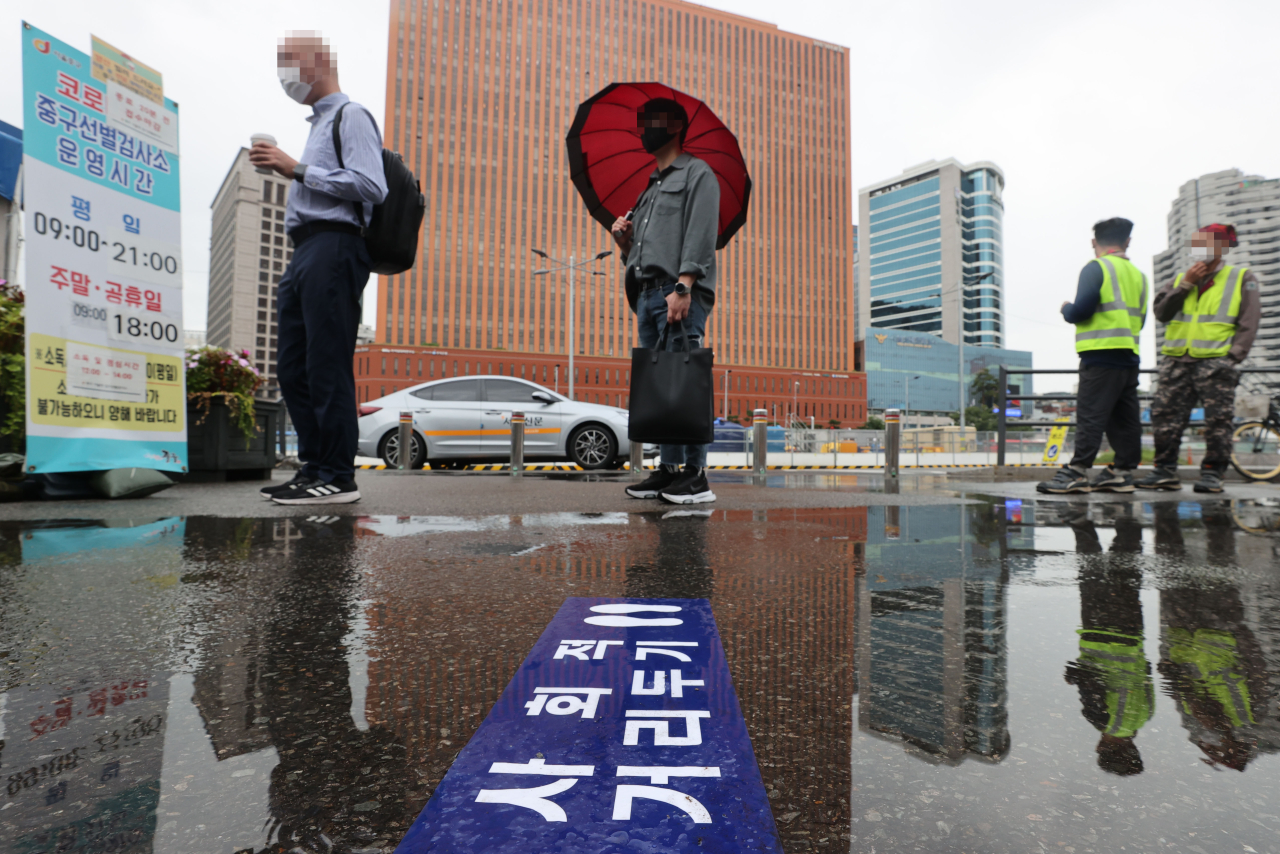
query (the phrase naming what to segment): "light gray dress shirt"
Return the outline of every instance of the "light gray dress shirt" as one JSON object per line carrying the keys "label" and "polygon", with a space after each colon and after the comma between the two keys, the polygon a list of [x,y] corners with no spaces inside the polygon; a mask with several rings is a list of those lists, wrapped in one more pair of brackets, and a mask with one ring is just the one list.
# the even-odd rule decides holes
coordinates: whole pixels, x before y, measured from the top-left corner
{"label": "light gray dress shirt", "polygon": [[387,194],[382,158],[382,140],[376,124],[364,108],[353,102],[344,110],[340,130],[344,168],[340,168],[332,137],[333,121],[337,108],[350,100],[346,94],[339,92],[321,98],[313,106],[313,115],[305,119],[313,126],[299,163],[306,166],[304,180],[292,182],[286,210],[286,232],[302,224],[318,221],[339,222],[360,225],[353,202],[363,202],[365,226],[369,224],[374,204],[381,203]]}

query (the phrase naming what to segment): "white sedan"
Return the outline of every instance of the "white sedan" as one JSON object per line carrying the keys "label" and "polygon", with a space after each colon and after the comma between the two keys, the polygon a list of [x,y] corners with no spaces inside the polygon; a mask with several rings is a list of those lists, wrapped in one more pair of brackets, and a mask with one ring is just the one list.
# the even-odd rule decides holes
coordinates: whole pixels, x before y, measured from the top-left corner
{"label": "white sedan", "polygon": [[438,380],[411,387],[359,405],[359,455],[380,457],[388,467],[399,467],[400,455],[398,430],[401,411],[413,412],[411,468],[420,469],[429,461],[433,467],[460,468],[470,463],[504,461],[510,457],[510,427],[512,411],[525,412],[525,461],[567,459],[586,469],[620,468],[630,456],[630,443],[627,438],[628,412],[620,408],[574,401],[534,383],[506,376],[483,375]]}

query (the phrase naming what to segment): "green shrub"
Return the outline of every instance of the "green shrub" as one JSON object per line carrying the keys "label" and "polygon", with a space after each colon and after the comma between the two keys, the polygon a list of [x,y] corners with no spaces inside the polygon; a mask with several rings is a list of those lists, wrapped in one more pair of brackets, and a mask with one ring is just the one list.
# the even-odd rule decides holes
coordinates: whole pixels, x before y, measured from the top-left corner
{"label": "green shrub", "polygon": [[25,370],[24,329],[24,293],[19,287],[0,280],[0,413],[4,414],[0,421],[0,447],[7,443],[16,452],[25,453]]}

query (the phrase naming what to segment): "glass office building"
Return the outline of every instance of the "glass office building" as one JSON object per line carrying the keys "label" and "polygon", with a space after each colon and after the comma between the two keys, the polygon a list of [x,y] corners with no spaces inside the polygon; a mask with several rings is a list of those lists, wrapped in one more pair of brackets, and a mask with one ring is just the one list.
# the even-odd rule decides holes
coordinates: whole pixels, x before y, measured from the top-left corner
{"label": "glass office building", "polygon": [[921,164],[892,179],[860,190],[858,305],[862,327],[926,333],[957,344],[962,333],[967,345],[998,348],[1003,344],[1002,301],[1002,204],[1003,174],[994,164],[983,162],[965,166],[952,159]]}
{"label": "glass office building", "polygon": [[1003,208],[1001,197],[1004,176],[992,166],[983,166],[963,173],[961,183],[959,224],[961,229],[963,294],[963,325],[966,344],[1000,348],[1003,342],[1002,315],[1002,230]]}
{"label": "glass office building", "polygon": [[[864,329],[868,409],[909,408],[911,412],[956,412],[960,401],[958,378],[961,357],[958,346],[926,333],[871,327]],[[987,368],[994,376],[1001,365],[1011,370],[1033,368],[1033,353],[990,347],[965,347],[963,354],[966,390],[976,374]],[[1010,374],[1009,389],[1012,395],[1034,393],[1031,375]]]}

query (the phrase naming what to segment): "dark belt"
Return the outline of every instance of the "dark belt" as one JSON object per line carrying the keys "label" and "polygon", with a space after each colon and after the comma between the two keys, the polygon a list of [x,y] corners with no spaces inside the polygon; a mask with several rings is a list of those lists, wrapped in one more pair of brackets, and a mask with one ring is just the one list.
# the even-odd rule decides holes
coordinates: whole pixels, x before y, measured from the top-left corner
{"label": "dark belt", "polygon": [[360,227],[353,224],[328,221],[314,221],[302,224],[289,231],[289,236],[296,248],[312,237],[320,233],[332,232],[349,234],[362,237],[365,231]]}
{"label": "dark belt", "polygon": [[653,278],[655,279],[638,280],[639,290],[642,293],[651,290],[660,290],[668,284],[667,280]]}

